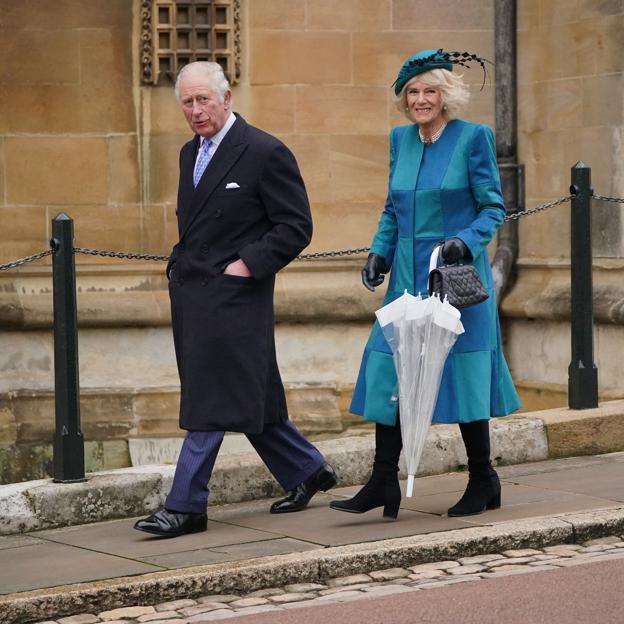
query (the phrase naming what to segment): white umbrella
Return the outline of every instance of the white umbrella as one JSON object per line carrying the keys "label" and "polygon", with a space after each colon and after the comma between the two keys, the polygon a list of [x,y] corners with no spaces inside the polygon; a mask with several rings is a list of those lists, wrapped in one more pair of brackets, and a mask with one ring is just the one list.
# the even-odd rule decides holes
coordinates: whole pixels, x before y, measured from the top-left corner
{"label": "white umbrella", "polygon": [[425,299],[406,294],[376,312],[383,333],[393,352],[395,367],[397,372],[401,430],[408,475],[407,496],[412,496],[414,479],[434,411],[444,364],[450,350],[457,338],[464,330],[460,320],[460,312],[446,301],[442,303],[436,295]]}
{"label": "white umbrella", "polygon": [[444,365],[449,352],[459,335],[465,331],[460,320],[460,312],[446,301],[442,303],[436,295],[427,299],[430,303],[425,315],[425,321],[420,323],[423,336],[421,346],[420,369],[413,397],[415,404],[414,416],[403,423],[403,410],[401,410],[401,424],[408,475],[407,496],[412,496],[414,478],[420,459],[437,400]]}
{"label": "white umbrella", "polygon": [[[403,295],[375,312],[382,332],[392,351],[396,370],[401,370],[403,367],[403,360],[411,358],[408,349],[413,345],[412,334],[412,328],[406,325],[406,313],[408,309],[421,304],[423,300],[420,294],[416,297],[410,294],[405,290]],[[396,400],[400,397],[396,396],[391,398]]]}

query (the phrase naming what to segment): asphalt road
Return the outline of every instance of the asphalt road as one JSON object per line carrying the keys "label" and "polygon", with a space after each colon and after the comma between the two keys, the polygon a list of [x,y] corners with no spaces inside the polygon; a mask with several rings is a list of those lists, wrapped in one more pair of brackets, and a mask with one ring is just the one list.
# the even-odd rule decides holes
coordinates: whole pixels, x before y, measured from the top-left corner
{"label": "asphalt road", "polygon": [[376,598],[366,598],[350,602],[312,607],[303,607],[281,612],[258,614],[228,619],[228,622],[262,624],[334,624],[557,624],[624,624],[624,558],[612,561],[591,563],[554,570],[487,579]]}

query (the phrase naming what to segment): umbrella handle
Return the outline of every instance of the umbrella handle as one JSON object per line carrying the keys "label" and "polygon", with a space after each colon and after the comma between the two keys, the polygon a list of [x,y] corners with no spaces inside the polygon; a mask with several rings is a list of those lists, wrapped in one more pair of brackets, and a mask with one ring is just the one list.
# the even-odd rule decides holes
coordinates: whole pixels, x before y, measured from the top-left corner
{"label": "umbrella handle", "polygon": [[406,492],[406,496],[408,497],[412,497],[413,493],[414,477],[415,476],[410,474],[408,477]]}
{"label": "umbrella handle", "polygon": [[438,265],[438,259],[441,251],[442,245],[437,245],[433,250],[430,258],[429,269],[429,273],[435,269]]}

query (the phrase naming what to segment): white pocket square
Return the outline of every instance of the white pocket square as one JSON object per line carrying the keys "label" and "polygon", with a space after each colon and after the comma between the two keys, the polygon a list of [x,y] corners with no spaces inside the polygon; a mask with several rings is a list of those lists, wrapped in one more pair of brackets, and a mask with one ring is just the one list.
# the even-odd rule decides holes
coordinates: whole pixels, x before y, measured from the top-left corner
{"label": "white pocket square", "polygon": [[235,189],[240,188],[239,184],[238,184],[235,182],[230,182],[226,184],[225,188],[228,189]]}

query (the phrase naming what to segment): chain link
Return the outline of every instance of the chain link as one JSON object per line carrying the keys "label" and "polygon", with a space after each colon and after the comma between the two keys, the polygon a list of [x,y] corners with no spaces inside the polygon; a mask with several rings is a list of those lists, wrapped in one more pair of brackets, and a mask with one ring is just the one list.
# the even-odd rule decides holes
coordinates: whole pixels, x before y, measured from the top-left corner
{"label": "chain link", "polygon": [[370,247],[363,247],[361,248],[343,249],[339,250],[320,252],[313,252],[305,254],[299,255],[295,260],[303,260],[316,259],[328,257],[333,257],[346,256],[358,254],[363,253],[370,251]]}
{"label": "chain link", "polygon": [[[153,261],[168,261],[170,257],[163,255],[158,255],[124,252],[119,252],[77,247],[73,252],[88,255],[111,257],[118,258]],[[317,252],[299,255],[296,259],[301,260],[317,259],[327,257],[333,257],[353,255],[368,252],[370,248],[360,248],[346,249],[322,252]]]}
{"label": "chain link", "polygon": [[[167,255],[162,255],[109,251],[90,248],[74,247],[74,253],[81,254],[117,258],[123,259],[167,262],[171,258]],[[370,247],[362,247],[301,254],[295,259],[300,261],[326,258],[331,258],[355,255],[370,252]],[[503,221],[511,221],[547,210],[570,201],[574,196],[569,195],[533,208],[507,215]],[[51,249],[40,253],[4,264],[0,264],[0,271],[15,268],[53,254],[55,250]],[[593,194],[591,198],[596,200],[615,203],[624,203],[624,198],[616,198]]]}
{"label": "chain link", "polygon": [[156,261],[162,261],[167,262],[171,257],[167,255],[159,255],[125,252],[108,251],[89,248],[75,247],[73,253],[89,255],[137,260]]}
{"label": "chain link", "polygon": [[40,259],[45,257],[54,253],[54,249],[51,249],[23,258],[4,264],[0,264],[0,271],[12,269]]}
{"label": "chain link", "polygon": [[506,222],[518,219],[522,217],[527,216],[541,212],[557,206],[567,202],[571,200],[573,196],[570,195],[541,205],[534,208],[523,211],[518,212],[507,215],[504,220]]}
{"label": "chain link", "polygon": [[592,195],[592,199],[608,202],[617,203],[624,203],[624,198],[617,198],[599,195]]}

